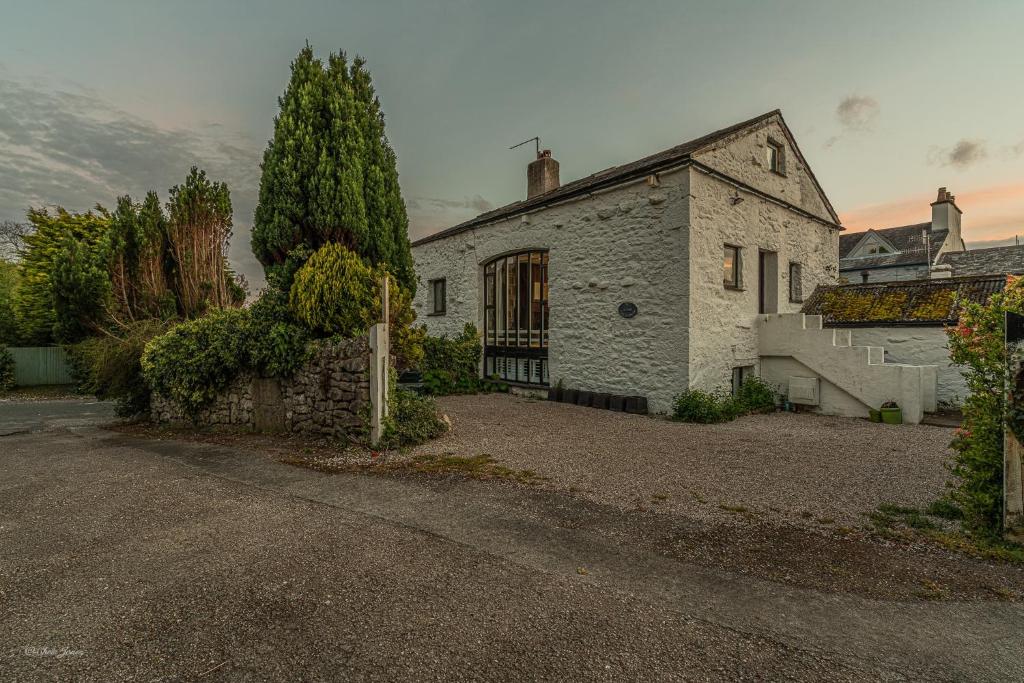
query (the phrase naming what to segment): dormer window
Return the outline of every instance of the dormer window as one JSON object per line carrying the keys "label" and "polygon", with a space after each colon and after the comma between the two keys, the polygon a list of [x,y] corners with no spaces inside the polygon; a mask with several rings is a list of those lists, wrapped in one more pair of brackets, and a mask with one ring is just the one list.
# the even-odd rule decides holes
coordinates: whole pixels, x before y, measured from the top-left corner
{"label": "dormer window", "polygon": [[784,175],[785,171],[784,146],[779,142],[769,139],[767,142],[767,160],[769,170],[780,175]]}

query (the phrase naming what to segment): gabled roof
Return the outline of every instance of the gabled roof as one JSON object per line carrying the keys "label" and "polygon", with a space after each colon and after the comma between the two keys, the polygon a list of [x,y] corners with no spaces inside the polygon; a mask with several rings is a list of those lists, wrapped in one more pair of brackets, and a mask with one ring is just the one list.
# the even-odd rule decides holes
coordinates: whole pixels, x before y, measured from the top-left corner
{"label": "gabled roof", "polygon": [[1004,274],[1024,275],[1024,245],[1019,246],[1009,246],[970,250],[962,252],[946,252],[939,259],[939,264],[945,264],[951,266],[953,276],[967,275]]}
{"label": "gabled roof", "polygon": [[[946,231],[932,233],[930,222],[868,231],[882,238],[896,249],[899,253],[887,254],[879,254],[862,257],[853,257],[849,256],[867,235],[863,233],[858,233],[841,235],[839,251],[840,261],[840,271],[849,271],[883,267],[920,264],[925,265],[933,262],[946,237]],[[925,248],[924,231],[929,233],[927,254]]]}
{"label": "gabled roof", "polygon": [[[470,220],[412,242],[415,246],[433,241],[499,220],[521,214],[577,196],[630,181],[660,171],[690,163],[692,154],[738,133],[777,117],[791,146],[821,195],[836,227],[839,223],[839,219],[802,155],[779,110],[777,109],[756,117],[719,130],[633,162],[608,168],[578,180],[564,184],[553,190],[526,200],[518,201],[482,214]],[[746,185],[740,181],[733,179],[739,185]],[[716,175],[726,175],[715,170]],[[777,200],[784,204],[790,205],[783,200]]]}
{"label": "gabled roof", "polygon": [[803,313],[822,316],[825,326],[859,326],[943,325],[957,323],[959,305],[966,302],[987,303],[990,296],[1003,290],[1006,282],[1005,275],[988,275],[877,283],[819,286],[801,308]]}

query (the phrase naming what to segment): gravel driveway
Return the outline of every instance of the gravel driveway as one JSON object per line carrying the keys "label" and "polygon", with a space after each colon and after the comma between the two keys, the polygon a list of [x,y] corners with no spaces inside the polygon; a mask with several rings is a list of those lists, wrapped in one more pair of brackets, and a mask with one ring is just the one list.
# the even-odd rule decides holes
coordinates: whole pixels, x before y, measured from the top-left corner
{"label": "gravel driveway", "polygon": [[533,470],[548,480],[543,485],[574,490],[595,501],[631,508],[642,507],[665,509],[699,518],[718,519],[745,516],[799,523],[848,525],[863,523],[863,515],[884,502],[912,506],[926,505],[943,494],[948,474],[944,467],[953,429],[929,426],[889,426],[856,419],[785,413],[750,416],[719,425],[697,425],[498,394],[445,397],[438,402],[454,425],[449,435],[418,448],[416,453],[451,453],[466,456],[486,454],[515,469]]}

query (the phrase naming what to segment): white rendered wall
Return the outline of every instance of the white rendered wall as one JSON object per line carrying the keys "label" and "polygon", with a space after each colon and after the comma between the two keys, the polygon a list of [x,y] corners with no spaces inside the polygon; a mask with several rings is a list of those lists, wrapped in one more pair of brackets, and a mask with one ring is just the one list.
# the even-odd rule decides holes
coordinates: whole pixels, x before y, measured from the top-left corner
{"label": "white rendered wall", "polygon": [[[689,357],[691,387],[709,390],[726,390],[730,387],[733,366],[757,365],[758,347],[755,320],[758,313],[758,251],[762,250],[777,252],[778,274],[776,312],[796,313],[803,303],[789,301],[789,262],[802,263],[802,295],[805,300],[819,284],[834,284],[837,276],[839,231],[753,194],[737,190],[723,181],[691,168],[690,174],[691,212],[690,336]],[[733,165],[739,165],[745,157],[750,176],[769,174],[773,191],[812,208],[824,213],[820,199],[810,198],[805,187],[808,181],[793,152],[787,149],[787,174],[784,178],[763,169],[756,161],[764,156],[768,135],[779,141],[785,140],[780,129],[774,131],[770,128],[739,143],[742,154],[727,156]],[[742,247],[743,291],[730,290],[723,286],[723,246],[727,243]],[[738,195],[744,200],[736,204],[731,198]],[[718,163],[717,156],[705,163]]]}
{"label": "white rendered wall", "polygon": [[[688,199],[687,172],[662,173],[659,187],[649,187],[643,180],[602,193],[576,199],[524,216],[518,216],[412,248],[419,285],[414,303],[419,321],[426,324],[429,334],[458,334],[467,320],[483,330],[483,264],[498,255],[530,249],[549,249],[550,314],[549,371],[551,385],[561,380],[567,388],[647,396],[651,411],[667,412],[672,396],[687,387],[688,297],[687,269]],[[428,279],[447,278],[447,315],[428,317]],[[622,302],[636,303],[639,313],[632,319],[621,318],[617,309]],[[713,266],[720,273],[720,254]]]}
{"label": "white rendered wall", "polygon": [[970,392],[959,368],[951,363],[944,328],[937,326],[908,326],[906,327],[886,327],[852,328],[852,343],[856,345],[879,346],[885,348],[885,362],[918,365],[937,365],[937,399],[940,405],[959,406]]}

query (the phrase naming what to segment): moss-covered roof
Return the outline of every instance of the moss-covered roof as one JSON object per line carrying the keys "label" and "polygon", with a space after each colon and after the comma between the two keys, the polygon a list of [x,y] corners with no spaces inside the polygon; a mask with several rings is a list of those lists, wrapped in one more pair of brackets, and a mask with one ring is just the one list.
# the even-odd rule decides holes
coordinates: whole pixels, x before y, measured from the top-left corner
{"label": "moss-covered roof", "polygon": [[823,316],[824,324],[833,326],[854,325],[860,326],[929,325],[956,324],[958,317],[958,306],[964,302],[986,303],[992,294],[1002,291],[1005,284],[1005,276],[971,276],[963,277],[878,283],[819,286],[801,308],[803,313]]}

